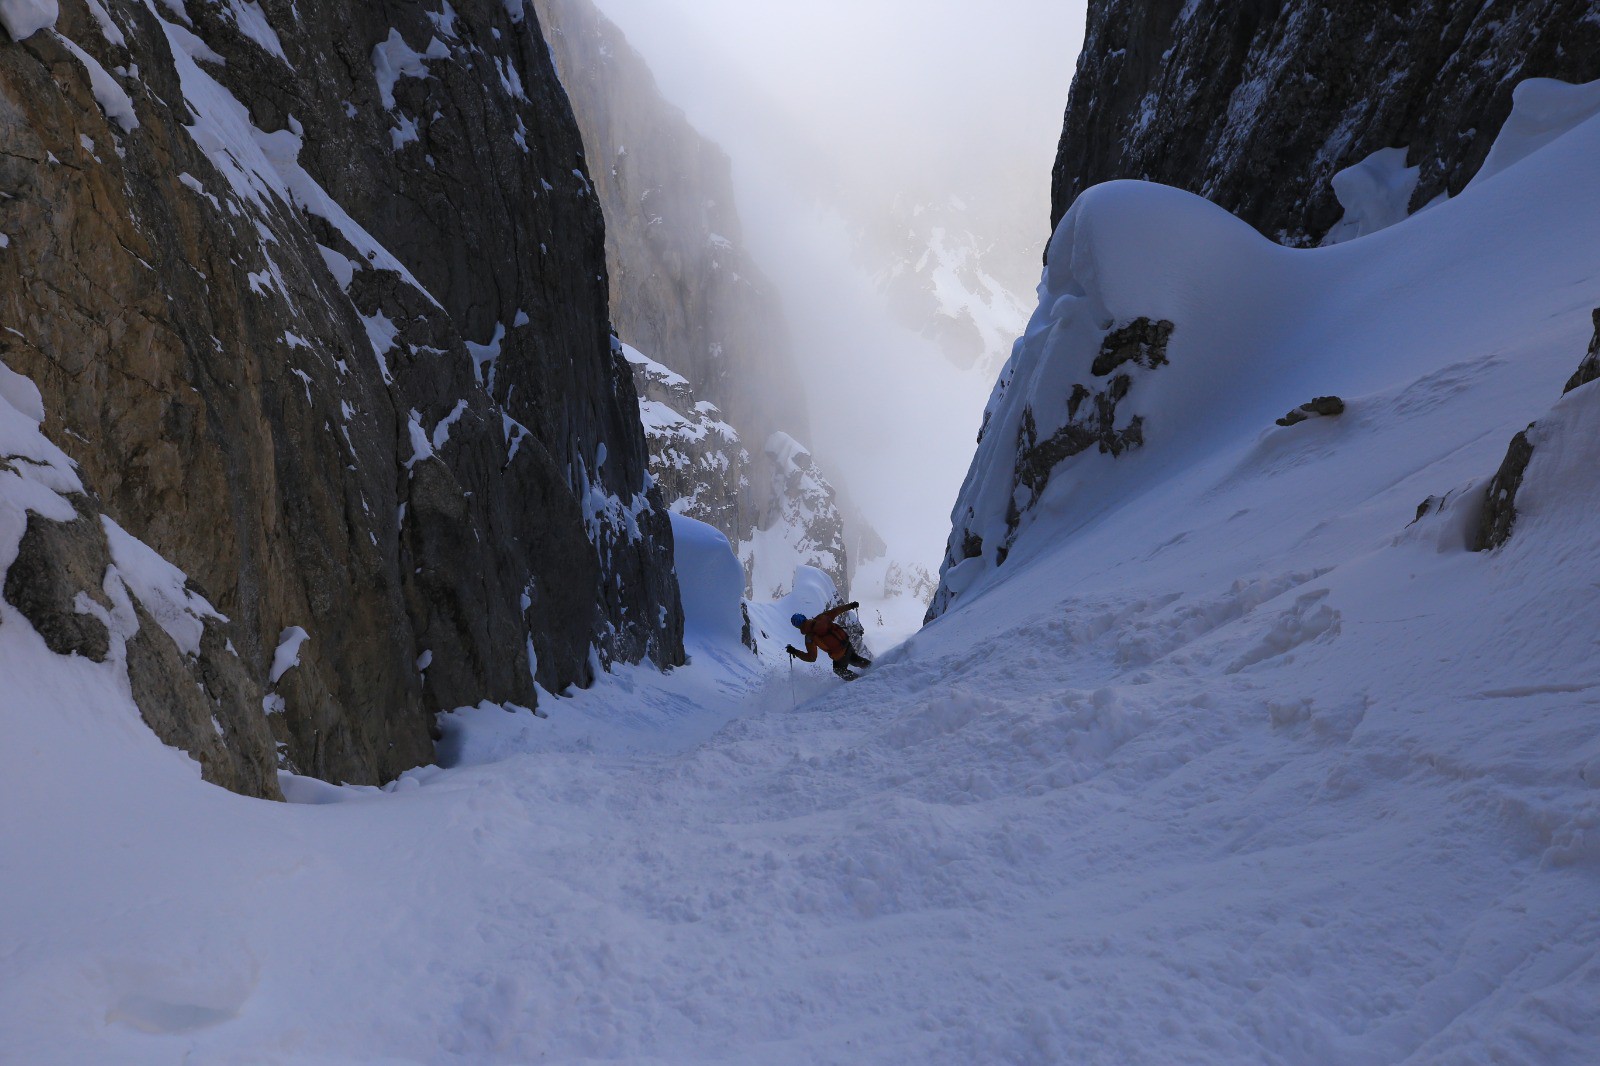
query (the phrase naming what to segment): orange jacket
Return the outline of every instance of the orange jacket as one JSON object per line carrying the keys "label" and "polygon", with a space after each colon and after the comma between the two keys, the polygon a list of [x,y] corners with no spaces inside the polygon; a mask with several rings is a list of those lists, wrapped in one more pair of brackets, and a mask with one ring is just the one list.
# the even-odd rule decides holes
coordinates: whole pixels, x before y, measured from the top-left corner
{"label": "orange jacket", "polygon": [[850,654],[852,650],[847,632],[833,620],[848,609],[850,605],[841,605],[806,621],[799,629],[806,637],[806,650],[797,657],[806,662],[816,662],[818,648],[829,654],[832,659],[838,660]]}

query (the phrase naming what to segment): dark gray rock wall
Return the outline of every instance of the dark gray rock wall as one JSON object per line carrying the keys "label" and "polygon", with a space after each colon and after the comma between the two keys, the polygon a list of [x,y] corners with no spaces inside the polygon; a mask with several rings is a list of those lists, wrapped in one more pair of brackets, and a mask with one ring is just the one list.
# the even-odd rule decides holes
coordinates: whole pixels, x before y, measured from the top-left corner
{"label": "dark gray rock wall", "polygon": [[647,64],[619,30],[587,0],[533,0],[549,30],[550,44],[590,153],[592,175],[607,218],[607,256],[613,280],[612,315],[622,339],[687,378],[699,398],[717,405],[726,418],[756,444],[777,429],[805,438],[808,420],[776,294],[745,250],[728,155],[691,125],[682,111],[663,99]]}
{"label": "dark gray rock wall", "polygon": [[[570,110],[531,11],[496,0],[303,4],[261,0],[265,31],[244,5],[218,0],[161,5],[105,0],[106,22],[81,0],[63,0],[57,29],[0,45],[0,225],[0,322],[9,330],[4,361],[42,389],[49,436],[68,451],[109,515],[178,566],[221,612],[257,698],[283,702],[269,721],[291,767],[332,780],[377,782],[430,759],[433,713],[480,700],[533,704],[533,675],[553,691],[590,681],[592,658],[681,662],[681,623],[666,514],[648,480],[631,372],[611,350],[603,226]],[[273,683],[268,676],[281,633],[297,625],[309,633],[298,666]]]}
{"label": "dark gray rock wall", "polygon": [[1412,210],[1447,192],[1457,194],[1477,171],[1511,108],[1512,89],[1525,77],[1548,77],[1580,83],[1600,77],[1600,27],[1592,0],[1492,0],[1482,3],[1289,0],[1091,0],[1085,45],[1073,83],[1053,178],[1053,227],[1085,188],[1118,177],[1153,180],[1205,196],[1287,245],[1317,244],[1343,214],[1329,184],[1333,174],[1382,148],[1409,148],[1408,165],[1422,167]]}
{"label": "dark gray rock wall", "polygon": [[[683,394],[657,396],[684,415],[684,425],[711,426],[651,434],[653,469],[671,507],[722,530],[745,557],[748,575],[761,569],[751,553],[777,550],[825,569],[845,591],[852,571],[842,532],[841,502],[820,470],[800,480],[773,458],[766,444],[778,433],[804,441],[809,418],[777,295],[744,248],[729,158],[720,147],[695,130],[681,110],[664,100],[644,59],[589,0],[535,0],[590,154],[592,177],[607,220],[606,253],[612,279],[611,312],[622,340],[685,380]],[[778,537],[760,535],[789,522],[800,526]],[[716,408],[709,422],[696,413],[697,403]],[[650,373],[640,370],[639,385],[648,391]],[[771,589],[750,587],[752,594],[766,596]]]}

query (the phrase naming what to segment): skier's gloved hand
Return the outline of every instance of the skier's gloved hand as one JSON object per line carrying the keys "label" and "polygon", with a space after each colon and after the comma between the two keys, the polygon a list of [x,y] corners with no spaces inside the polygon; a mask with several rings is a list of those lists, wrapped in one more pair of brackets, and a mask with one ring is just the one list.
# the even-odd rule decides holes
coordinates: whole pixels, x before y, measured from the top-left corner
{"label": "skier's gloved hand", "polygon": [[852,602],[845,604],[845,610],[857,610],[860,606],[859,602],[852,601]]}
{"label": "skier's gloved hand", "polygon": [[786,646],[787,653],[792,657],[797,657],[801,655],[800,651],[791,645]]}

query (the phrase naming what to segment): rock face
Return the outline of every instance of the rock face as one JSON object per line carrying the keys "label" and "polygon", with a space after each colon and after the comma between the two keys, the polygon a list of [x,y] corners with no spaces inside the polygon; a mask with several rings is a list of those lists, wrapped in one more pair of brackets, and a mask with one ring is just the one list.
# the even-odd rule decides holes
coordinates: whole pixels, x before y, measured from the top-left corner
{"label": "rock face", "polygon": [[1347,408],[1342,398],[1335,396],[1319,396],[1295,408],[1276,420],[1276,424],[1283,427],[1290,427],[1313,418],[1324,417],[1335,417],[1343,414]]}
{"label": "rock face", "polygon": [[[482,700],[533,705],[535,678],[552,691],[591,680],[592,660],[682,661],[681,622],[665,508],[649,483],[631,372],[610,346],[602,224],[572,117],[535,20],[519,1],[443,3],[140,2],[63,0],[57,25],[0,49],[0,323],[7,328],[4,362],[42,390],[46,432],[73,457],[95,506],[179,568],[225,621],[190,664],[129,654],[130,675],[148,720],[181,719],[164,736],[212,730],[169,696],[185,687],[175,670],[228,673],[210,645],[229,644],[238,652],[240,702],[270,709],[271,739],[226,736],[228,749],[253,768],[274,761],[327,779],[375,783],[430,759],[433,713]],[[96,549],[73,523],[54,536],[83,562],[68,580],[95,585]],[[282,635],[297,626],[308,634],[294,668],[270,677]],[[262,795],[276,790],[238,773],[214,780]]]}
{"label": "rock face", "polygon": [[1585,357],[1581,362],[1578,369],[1565,385],[1563,393],[1569,392],[1600,377],[1600,307],[1593,311],[1593,317],[1595,332]]}
{"label": "rock face", "polygon": [[[587,145],[595,187],[606,217],[606,254],[612,280],[611,309],[620,337],[644,359],[633,362],[652,448],[652,470],[671,508],[720,529],[738,547],[750,576],[770,569],[754,557],[772,549],[784,553],[770,562],[788,584],[796,562],[828,571],[840,589],[848,589],[851,564],[838,528],[843,522],[833,489],[817,470],[797,479],[761,445],[778,433],[787,439],[806,438],[808,418],[777,296],[743,248],[729,158],[661,97],[649,68],[617,28],[587,0],[535,0]],[[772,523],[807,522],[801,529],[776,529]],[[770,588],[752,586],[748,592],[766,596]]]}
{"label": "rock face", "polygon": [[[1484,493],[1474,550],[1487,551],[1505,544],[1511,537],[1517,518],[1517,498],[1540,438],[1575,430],[1558,417],[1549,428],[1535,422],[1513,437],[1504,460]],[[1593,312],[1595,334],[1579,367],[1563,389],[1563,396],[1600,378],[1600,307]],[[1588,433],[1588,422],[1580,422],[1581,432]]]}
{"label": "rock face", "polygon": [[535,0],[589,153],[595,188],[606,215],[607,260],[612,279],[612,313],[619,335],[630,345],[687,378],[700,399],[717,405],[733,425],[762,436],[780,427],[804,437],[809,429],[777,296],[744,249],[729,160],[721,148],[694,129],[682,112],[662,98],[648,66],[619,30],[587,0]]}
{"label": "rock face", "polygon": [[1037,282],[1038,244],[1036,231],[1010,231],[1004,207],[1022,198],[1012,189],[988,191],[983,214],[958,196],[894,194],[885,201],[851,205],[856,226],[856,258],[873,268],[873,280],[894,318],[906,329],[936,343],[944,357],[956,367],[994,373],[1028,320],[1027,296]]}
{"label": "rock face", "polygon": [[1321,0],[1093,0],[1054,172],[1052,227],[1086,187],[1115,178],[1141,178],[1169,184],[1207,197],[1284,244],[1309,245],[1321,242],[1342,216],[1332,177],[1386,149],[1407,148],[1408,166],[1419,168],[1408,200],[1411,211],[1462,189],[1482,164],[1512,105],[1512,88],[1526,77],[1546,77],[1581,82],[1600,77],[1600,23],[1589,0],[1535,0],[1458,5],[1444,0],[1332,3]]}
{"label": "rock face", "polygon": [[844,527],[833,487],[819,471],[808,448],[782,431],[773,433],[763,445],[763,462],[758,468],[770,479],[761,497],[765,502],[752,537],[737,546],[754,597],[775,599],[791,590],[795,566],[811,565],[827,574],[838,590],[849,587]]}
{"label": "rock face", "polygon": [[624,353],[633,368],[640,396],[641,419],[649,448],[651,474],[674,510],[726,533],[730,529],[753,530],[758,516],[753,510],[755,498],[751,482],[752,459],[739,434],[712,402],[699,400],[686,378],[624,344]]}

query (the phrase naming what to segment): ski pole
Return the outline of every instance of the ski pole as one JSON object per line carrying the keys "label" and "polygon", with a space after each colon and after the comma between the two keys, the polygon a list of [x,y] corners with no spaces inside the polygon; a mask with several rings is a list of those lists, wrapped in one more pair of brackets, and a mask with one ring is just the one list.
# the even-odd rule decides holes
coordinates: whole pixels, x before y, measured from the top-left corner
{"label": "ski pole", "polygon": [[797,710],[797,699],[795,694],[793,672],[793,656],[789,656],[789,676],[791,691],[791,711]]}

